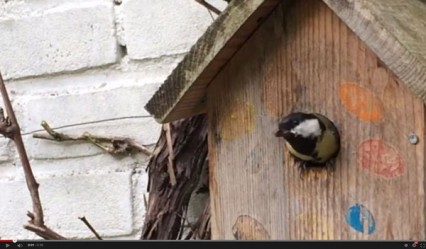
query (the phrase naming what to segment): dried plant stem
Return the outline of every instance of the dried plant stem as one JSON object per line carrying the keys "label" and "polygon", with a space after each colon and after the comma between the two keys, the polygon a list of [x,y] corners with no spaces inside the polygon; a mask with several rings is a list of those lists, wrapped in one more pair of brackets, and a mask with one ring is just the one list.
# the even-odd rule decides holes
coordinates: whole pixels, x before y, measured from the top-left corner
{"label": "dried plant stem", "polygon": [[103,240],[102,238],[93,227],[84,216],[83,217],[79,217],[79,218],[92,232],[96,237],[99,240]]}
{"label": "dried plant stem", "polygon": [[218,15],[222,12],[221,11],[212,5],[208,3],[204,0],[195,0],[195,1],[204,6],[204,7]]}
{"label": "dried plant stem", "polygon": [[173,145],[171,137],[170,123],[165,123],[163,128],[166,133],[166,137],[168,152],[169,152],[168,157],[168,163],[167,168],[168,166],[168,172],[170,180],[171,185],[174,186],[176,183],[176,175],[175,177],[173,162],[174,158]]}
{"label": "dried plant stem", "polygon": [[137,143],[137,142],[132,139],[124,137],[110,137],[98,136],[85,132],[79,136],[74,136],[61,133],[54,131],[46,121],[42,121],[41,126],[46,130],[47,134],[43,133],[37,133],[33,134],[34,138],[50,140],[61,142],[66,141],[83,141],[91,143],[103,150],[109,153],[114,155],[119,154],[129,153],[134,150],[143,153],[148,156],[152,156],[152,152],[146,147]]}

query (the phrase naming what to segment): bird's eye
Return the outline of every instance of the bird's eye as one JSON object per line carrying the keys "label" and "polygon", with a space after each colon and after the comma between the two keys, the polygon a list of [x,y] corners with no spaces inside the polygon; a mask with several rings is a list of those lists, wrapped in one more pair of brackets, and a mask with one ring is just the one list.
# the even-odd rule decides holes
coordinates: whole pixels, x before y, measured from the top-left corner
{"label": "bird's eye", "polygon": [[295,125],[299,124],[298,123],[298,121],[294,120],[291,122]]}

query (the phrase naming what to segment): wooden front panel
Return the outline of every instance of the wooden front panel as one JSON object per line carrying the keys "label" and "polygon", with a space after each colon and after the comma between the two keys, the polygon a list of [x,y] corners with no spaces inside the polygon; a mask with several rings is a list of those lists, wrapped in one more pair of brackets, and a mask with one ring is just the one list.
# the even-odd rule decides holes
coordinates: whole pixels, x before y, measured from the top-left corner
{"label": "wooden front panel", "polygon": [[[424,107],[422,102],[412,96],[406,88],[377,58],[320,0],[298,1],[287,7],[279,6],[220,73],[208,89],[210,181],[212,204],[212,227],[213,239],[398,239],[425,239],[424,199]],[[297,170],[284,148],[284,140],[274,137],[279,119],[292,111],[319,112],[333,120],[339,128],[342,138],[342,149],[338,158],[334,174],[328,176],[323,172],[314,172],[301,179]],[[420,139],[416,145],[411,144],[407,137],[412,132]]]}

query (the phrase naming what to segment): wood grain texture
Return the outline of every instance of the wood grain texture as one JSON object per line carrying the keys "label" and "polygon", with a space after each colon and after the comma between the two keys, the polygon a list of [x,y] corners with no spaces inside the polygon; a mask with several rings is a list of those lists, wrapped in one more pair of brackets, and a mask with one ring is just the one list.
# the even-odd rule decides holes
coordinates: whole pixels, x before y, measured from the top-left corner
{"label": "wood grain texture", "polygon": [[189,52],[168,77],[159,89],[149,101],[145,107],[148,112],[152,114],[157,121],[161,123],[165,123],[183,118],[189,117],[206,111],[204,102],[207,86],[225,64],[255,30],[260,24],[263,18],[269,14],[281,0],[254,0],[248,1],[240,0],[236,0],[231,2],[225,10],[215,21],[192,47]]}
{"label": "wood grain texture", "polygon": [[323,0],[370,48],[399,78],[417,96],[426,102],[426,23],[426,3],[418,0],[378,0],[374,1],[366,0]]}
{"label": "wood grain texture", "polygon": [[[235,239],[235,230],[244,224],[244,235],[249,234],[253,239],[262,238],[299,240],[304,239],[334,239],[338,240],[425,239],[424,147],[424,106],[422,100],[413,96],[407,88],[347,26],[320,0],[295,1],[290,7],[279,5],[263,24],[235,55],[208,87],[207,104],[209,123],[209,148],[212,239]],[[284,141],[273,136],[280,118],[292,111],[319,112],[333,120],[339,129],[342,137],[342,149],[337,159],[335,173],[328,175],[321,171],[311,172],[302,181],[296,168],[284,147]],[[412,131],[421,139],[417,145],[409,144],[407,137]],[[240,217],[249,217],[254,222],[242,222]]]}

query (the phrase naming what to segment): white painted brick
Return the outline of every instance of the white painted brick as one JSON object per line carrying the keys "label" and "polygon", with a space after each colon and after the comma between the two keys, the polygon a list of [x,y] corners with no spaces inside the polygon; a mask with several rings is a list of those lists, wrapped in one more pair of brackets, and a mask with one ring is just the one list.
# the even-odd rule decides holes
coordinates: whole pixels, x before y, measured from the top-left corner
{"label": "white painted brick", "polygon": [[114,118],[134,116],[149,116],[148,112],[144,108],[144,106],[158,88],[159,84],[149,84],[139,87],[127,87],[87,93],[67,95],[51,96],[38,96],[34,98],[25,97],[21,99],[16,100],[15,108],[17,109],[17,117],[20,121],[21,127],[24,133],[26,132],[40,129],[40,125],[43,120],[47,121],[52,127],[74,124],[79,124],[83,122],[89,122]]}
{"label": "white painted brick", "polygon": [[[40,123],[44,119],[54,127],[113,118],[149,115],[144,109],[144,105],[192,45],[213,21],[205,8],[194,1],[170,0],[123,0],[120,6],[113,5],[114,0],[16,0],[10,1],[0,0],[0,70],[5,78],[12,101],[23,132],[28,133],[41,128]],[[134,156],[116,157],[103,153],[96,147],[86,144],[64,144],[34,139],[27,133],[24,140],[36,178],[41,185],[40,191],[47,225],[69,238],[93,239],[93,235],[77,217],[85,215],[103,237],[109,239],[139,239],[145,213],[143,195],[146,191],[147,177],[145,170],[149,158],[140,154]],[[0,234],[1,238],[40,239],[33,233],[25,230],[21,227],[27,220],[26,211],[31,209],[30,196],[26,187],[21,163],[12,142],[0,137],[0,193],[2,200],[0,207]],[[80,134],[86,130],[95,134],[133,137],[142,144],[156,143],[161,127],[151,117],[94,123],[59,129],[61,133]],[[202,198],[192,198],[188,218],[193,222],[201,210]],[[120,56],[116,43],[127,46],[128,55]],[[226,5],[224,0],[207,0],[222,10]]]}
{"label": "white painted brick", "polygon": [[76,6],[90,5],[102,3],[102,2],[106,4],[111,3],[111,0],[71,0],[73,1],[65,0],[39,0],[35,1],[21,0],[0,0],[0,19],[18,18],[23,16],[34,15],[41,15],[44,13],[53,11],[56,9],[72,8]]}
{"label": "white painted brick", "polygon": [[[148,160],[146,157],[132,156],[118,157],[104,154],[91,157],[72,158],[60,160],[31,160],[32,166],[38,177],[46,178],[51,176],[67,174],[71,175],[78,174],[91,174],[98,171],[119,172],[142,169],[145,175],[145,170]],[[23,171],[21,169],[19,161],[17,164],[19,169],[14,176],[7,178],[13,180],[17,180],[24,179]]]}
{"label": "white painted brick", "polygon": [[118,241],[129,240],[139,240],[141,235],[141,231],[134,231],[133,234],[125,236],[113,237],[107,239],[110,240],[114,240]]}
{"label": "white painted brick", "polygon": [[[153,118],[143,118],[139,119],[120,120],[96,124],[60,129],[55,130],[57,131],[69,135],[81,136],[85,131],[94,135],[112,137],[113,136],[119,136],[132,138],[142,145],[150,145],[156,143],[160,134],[161,127]],[[31,134],[25,136],[24,142],[27,147],[27,151],[30,157],[36,159],[56,159],[71,158],[87,156],[91,156],[99,154],[106,154],[101,149],[90,143],[78,142],[59,142],[33,138]],[[38,132],[42,134],[46,132]]]}
{"label": "white painted brick", "polygon": [[[56,231],[69,238],[85,238],[94,237],[85,225],[77,218],[84,215],[102,236],[121,236],[133,234],[132,221],[131,172],[116,172],[112,173],[94,172],[89,175],[76,175],[60,176],[38,179],[40,186],[40,195],[44,210],[46,224]],[[24,181],[2,181],[0,185],[0,191],[2,198],[2,204],[0,208],[1,219],[0,226],[0,233],[2,237],[24,239],[32,236],[21,227],[27,219],[25,215],[27,210],[31,210],[30,197]]]}
{"label": "white painted brick", "polygon": [[147,184],[148,180],[147,175],[145,168],[140,168],[135,170],[135,175],[134,173],[132,177],[133,189],[133,204],[134,210],[133,208],[134,216],[133,229],[138,232],[138,236],[140,237],[147,207],[145,206],[144,201],[144,194],[148,202]]}
{"label": "white painted brick", "polygon": [[26,215],[27,210],[31,210],[31,206],[30,197],[28,190],[25,185],[25,181],[0,181],[0,194],[2,197],[2,203],[0,206],[0,234],[2,238],[9,239],[13,239],[36,238],[32,233],[24,230],[22,226],[28,219]]}
{"label": "white painted brick", "polygon": [[[104,91],[121,87],[131,87],[133,86],[142,87],[147,84],[159,84],[163,82],[183,56],[167,56],[169,57],[160,58],[144,61],[130,61],[127,56],[123,59],[121,64],[116,64],[112,67],[104,68],[95,68],[82,72],[70,74],[64,74],[50,75],[46,77],[29,78],[10,80],[6,81],[8,91],[12,101],[21,96],[32,98],[38,96],[55,96],[69,94],[82,94],[92,92]],[[19,103],[21,100],[17,100]]]}
{"label": "white painted brick", "polygon": [[139,61],[131,60],[129,56],[125,56],[122,60],[120,65],[120,69],[124,71],[130,71],[137,72],[141,75],[138,80],[142,82],[162,82],[169,76],[172,71],[183,58],[185,54],[174,55],[161,57]]}
{"label": "white painted brick", "polygon": [[[23,179],[23,171],[20,163],[17,162],[19,161],[7,161],[9,162],[4,162],[0,163],[0,181],[11,181],[17,179],[15,178]],[[0,192],[1,194],[1,190],[0,188]],[[0,216],[0,220],[1,222],[1,218]],[[22,178],[21,176],[22,174]]]}
{"label": "white painted brick", "polygon": [[[91,174],[95,172],[118,172],[135,171],[132,177],[138,177],[134,180],[133,185],[138,184],[138,180],[146,181],[146,173],[145,171],[149,158],[140,155],[119,157],[105,154],[88,157],[73,158],[58,160],[38,160],[30,158],[30,162],[35,175],[36,175],[36,179],[40,179],[64,175]],[[0,164],[0,181],[23,181],[25,177],[23,169],[20,160],[16,154],[16,159],[13,161],[4,162]],[[154,146],[152,144],[148,149],[153,150]],[[146,182],[142,182],[141,184],[146,184]],[[143,198],[140,194],[139,198]],[[144,191],[147,189],[143,187]]]}
{"label": "white painted brick", "polygon": [[0,40],[0,69],[6,79],[53,73],[64,71],[71,71],[83,68],[92,67],[113,63],[117,60],[117,43],[114,32],[113,2],[99,1],[91,1],[85,4],[81,4],[59,6],[40,13],[1,19],[0,24],[0,32],[2,36]]}
{"label": "white painted brick", "polygon": [[[195,1],[169,0],[125,0],[120,7],[119,13],[124,36],[122,39],[127,47],[127,51],[131,59],[139,59],[159,57],[160,56],[187,52],[190,48],[206,29],[213,21],[210,15],[206,9]],[[213,3],[221,8],[225,7],[225,1],[213,1]]]}
{"label": "white painted brick", "polygon": [[[0,136],[0,163],[9,161],[10,160],[13,158],[13,153],[15,152],[14,145],[13,141],[7,138]],[[1,168],[1,164],[0,166]]]}

